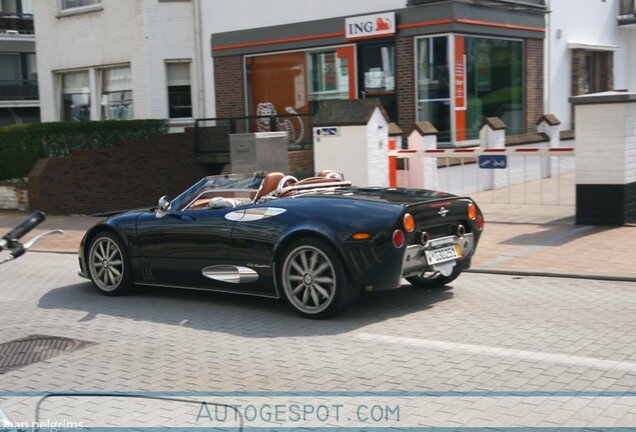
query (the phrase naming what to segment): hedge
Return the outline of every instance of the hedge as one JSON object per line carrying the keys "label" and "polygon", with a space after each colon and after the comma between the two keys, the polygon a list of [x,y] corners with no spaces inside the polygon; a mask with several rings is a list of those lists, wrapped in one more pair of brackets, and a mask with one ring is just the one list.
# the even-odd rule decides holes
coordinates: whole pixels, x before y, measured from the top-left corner
{"label": "hedge", "polygon": [[81,150],[101,148],[109,148],[121,143],[147,138],[153,135],[166,133],[168,129],[167,120],[132,120],[130,121],[98,121],[76,122],[53,122],[15,125],[0,127],[0,180],[6,179],[27,177],[30,170],[38,159],[50,157],[64,157],[77,150]]}

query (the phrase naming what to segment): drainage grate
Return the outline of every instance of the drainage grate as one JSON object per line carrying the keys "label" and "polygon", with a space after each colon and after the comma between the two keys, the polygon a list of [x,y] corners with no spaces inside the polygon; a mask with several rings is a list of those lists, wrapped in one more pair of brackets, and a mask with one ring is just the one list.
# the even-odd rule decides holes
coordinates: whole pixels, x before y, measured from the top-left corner
{"label": "drainage grate", "polygon": [[84,341],[52,336],[34,335],[24,338],[0,344],[0,375],[18,368],[52,358],[67,352],[72,352],[94,344],[93,342]]}

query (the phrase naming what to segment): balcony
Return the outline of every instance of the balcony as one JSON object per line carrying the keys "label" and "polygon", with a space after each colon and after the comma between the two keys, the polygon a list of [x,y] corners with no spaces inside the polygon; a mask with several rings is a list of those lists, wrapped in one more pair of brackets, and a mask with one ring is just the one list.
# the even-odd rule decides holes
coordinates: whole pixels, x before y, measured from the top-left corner
{"label": "balcony", "polygon": [[10,12],[0,12],[0,36],[34,36],[34,26],[33,15],[29,14]]}
{"label": "balcony", "polygon": [[0,101],[9,101],[7,100],[15,101],[22,100],[26,101],[31,100],[39,100],[37,80],[18,80],[16,81],[0,80]]}
{"label": "balcony", "polygon": [[623,25],[636,24],[636,0],[620,0],[619,4],[620,10],[619,8],[618,23],[619,25]]}

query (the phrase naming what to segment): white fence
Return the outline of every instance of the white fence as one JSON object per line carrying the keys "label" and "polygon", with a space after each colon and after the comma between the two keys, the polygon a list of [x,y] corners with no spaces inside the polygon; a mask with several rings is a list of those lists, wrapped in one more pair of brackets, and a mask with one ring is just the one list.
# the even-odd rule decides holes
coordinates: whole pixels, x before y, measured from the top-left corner
{"label": "white fence", "polygon": [[[396,186],[440,190],[460,195],[465,195],[488,191],[494,193],[480,195],[495,202],[514,203],[572,205],[574,198],[574,183],[570,180],[562,181],[563,177],[571,176],[575,169],[575,140],[561,141],[558,125],[540,125],[540,130],[545,132],[546,141],[505,147],[505,130],[489,130],[482,134],[482,139],[479,147],[446,149],[437,149],[435,135],[421,135],[414,131],[409,138],[409,150],[391,150],[388,156],[406,160],[404,169],[397,172],[397,182]],[[496,167],[492,155],[498,155],[497,163],[501,163],[505,157],[506,168]]]}

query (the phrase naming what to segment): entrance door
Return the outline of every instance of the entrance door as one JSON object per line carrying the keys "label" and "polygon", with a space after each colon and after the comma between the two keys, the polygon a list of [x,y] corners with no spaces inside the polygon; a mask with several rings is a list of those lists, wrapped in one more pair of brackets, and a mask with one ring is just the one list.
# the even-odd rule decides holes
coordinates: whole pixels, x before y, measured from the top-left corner
{"label": "entrance door", "polygon": [[438,140],[443,143],[448,143],[452,141],[451,130],[451,101],[449,63],[449,36],[438,36],[418,39],[417,46],[417,121],[428,121],[439,131]]}
{"label": "entrance door", "polygon": [[358,84],[360,98],[368,98],[372,97],[379,98],[390,117],[391,121],[397,121],[396,81],[395,66],[395,43],[393,41],[388,42],[365,44],[360,44],[357,49],[358,57]]}

